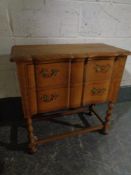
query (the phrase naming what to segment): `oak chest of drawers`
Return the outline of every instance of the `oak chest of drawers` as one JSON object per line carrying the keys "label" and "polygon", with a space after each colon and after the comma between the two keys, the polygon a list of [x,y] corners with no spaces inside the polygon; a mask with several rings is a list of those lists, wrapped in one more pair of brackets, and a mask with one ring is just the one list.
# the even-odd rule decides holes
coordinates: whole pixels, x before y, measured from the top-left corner
{"label": "oak chest of drawers", "polygon": [[[111,46],[103,44],[62,44],[60,45],[36,45],[14,46],[12,49],[11,60],[16,62],[21,92],[24,115],[27,122],[27,127],[29,135],[29,146],[31,151],[34,152],[36,151],[36,146],[39,144],[54,140],[58,140],[67,136],[85,133],[90,131],[99,130],[103,130],[104,133],[107,133],[109,126],[112,108],[113,103],[115,103],[117,99],[118,93],[123,72],[127,56],[131,53],[126,50],[121,49]],[[34,117],[36,117],[41,114],[46,114],[43,118],[51,117],[53,114],[62,115],[66,114],[79,113],[87,111],[91,114],[95,114],[97,118],[101,121],[101,125],[83,129],[58,135],[53,137],[53,136],[43,140],[36,139],[33,132],[32,119]],[[100,117],[94,110],[93,105],[103,103],[107,102],[108,107],[104,122]]]}

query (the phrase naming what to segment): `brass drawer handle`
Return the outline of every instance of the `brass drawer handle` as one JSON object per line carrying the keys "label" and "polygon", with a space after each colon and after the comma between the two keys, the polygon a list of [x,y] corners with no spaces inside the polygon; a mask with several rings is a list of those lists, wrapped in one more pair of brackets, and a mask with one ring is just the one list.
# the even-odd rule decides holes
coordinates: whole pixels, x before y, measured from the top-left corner
{"label": "brass drawer handle", "polygon": [[92,88],[91,91],[92,95],[103,95],[106,90],[106,88]]}
{"label": "brass drawer handle", "polygon": [[58,69],[53,68],[49,71],[48,69],[41,68],[43,69],[39,72],[42,74],[43,78],[48,78],[55,77],[59,71]]}
{"label": "brass drawer handle", "polygon": [[56,100],[58,96],[57,94],[52,94],[50,95],[44,95],[40,97],[42,101],[46,102],[50,102]]}
{"label": "brass drawer handle", "polygon": [[105,65],[100,65],[96,64],[95,66],[95,70],[96,72],[100,72],[104,73],[108,72],[111,66],[109,64]]}

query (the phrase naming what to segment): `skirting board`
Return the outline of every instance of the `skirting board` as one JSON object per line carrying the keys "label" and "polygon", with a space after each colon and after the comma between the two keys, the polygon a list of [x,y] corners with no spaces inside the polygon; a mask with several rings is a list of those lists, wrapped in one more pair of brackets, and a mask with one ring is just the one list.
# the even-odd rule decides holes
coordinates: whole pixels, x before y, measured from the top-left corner
{"label": "skirting board", "polygon": [[[7,120],[11,118],[11,120],[15,120],[15,122],[17,118],[19,122],[20,118],[22,121],[23,115],[22,109],[21,98],[19,97],[9,97],[11,98],[6,98],[0,99],[0,120]],[[118,99],[117,103],[118,102],[131,101],[131,86],[122,86],[120,89]]]}

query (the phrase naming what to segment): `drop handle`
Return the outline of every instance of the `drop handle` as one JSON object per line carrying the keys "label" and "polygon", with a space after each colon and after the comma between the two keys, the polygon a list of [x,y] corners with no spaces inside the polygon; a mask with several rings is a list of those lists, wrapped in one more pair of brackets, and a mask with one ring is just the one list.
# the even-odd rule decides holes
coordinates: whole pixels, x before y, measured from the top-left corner
{"label": "drop handle", "polygon": [[91,89],[91,94],[94,95],[103,95],[105,93],[106,89],[107,88],[95,88],[95,87]]}
{"label": "drop handle", "polygon": [[42,68],[40,72],[40,74],[41,74],[43,78],[47,78],[56,77],[59,71],[58,69],[53,68],[50,70],[43,68]]}
{"label": "drop handle", "polygon": [[58,95],[56,94],[53,94],[49,95],[43,95],[40,97],[42,101],[46,102],[50,102],[55,101],[58,97]]}
{"label": "drop handle", "polygon": [[96,72],[100,72],[105,73],[109,71],[111,66],[109,64],[105,65],[100,65],[96,64],[95,66],[95,70]]}

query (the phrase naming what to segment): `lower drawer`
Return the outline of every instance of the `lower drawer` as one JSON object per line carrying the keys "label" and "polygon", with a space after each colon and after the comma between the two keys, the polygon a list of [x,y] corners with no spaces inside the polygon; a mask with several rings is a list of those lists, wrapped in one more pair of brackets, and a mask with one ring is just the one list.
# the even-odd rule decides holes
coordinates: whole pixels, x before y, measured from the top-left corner
{"label": "lower drawer", "polygon": [[37,102],[38,104],[37,109],[39,113],[45,112],[49,112],[58,110],[62,109],[66,109],[68,105],[68,89],[66,88],[59,88],[55,89],[50,89],[46,90],[48,89],[42,90],[37,92]]}
{"label": "lower drawer", "polygon": [[84,92],[83,99],[83,105],[91,104],[96,103],[102,103],[106,101],[107,101],[108,97],[109,90],[109,86],[110,82],[108,80],[107,82],[97,83],[99,82],[95,83],[97,82],[90,83],[86,83],[84,87],[84,91],[83,94]]}

